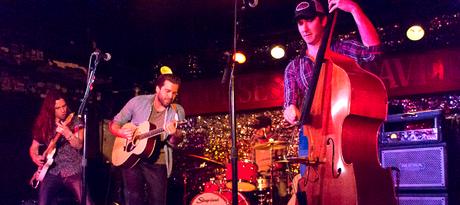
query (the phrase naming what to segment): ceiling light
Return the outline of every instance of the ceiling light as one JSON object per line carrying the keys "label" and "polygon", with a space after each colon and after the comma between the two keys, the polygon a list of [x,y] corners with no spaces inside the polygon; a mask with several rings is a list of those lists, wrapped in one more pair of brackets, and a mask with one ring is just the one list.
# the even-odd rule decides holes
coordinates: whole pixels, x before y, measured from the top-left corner
{"label": "ceiling light", "polygon": [[424,37],[424,32],[423,28],[417,25],[416,25],[414,26],[413,26],[408,29],[406,34],[409,39],[413,41],[417,41]]}
{"label": "ceiling light", "polygon": [[272,57],[276,59],[280,59],[284,57],[285,56],[285,52],[283,48],[280,46],[276,46],[271,49],[271,53]]}
{"label": "ceiling light", "polygon": [[238,52],[233,55],[233,60],[241,64],[245,62],[246,60],[246,58],[244,54],[240,52]]}
{"label": "ceiling light", "polygon": [[160,69],[161,74],[173,74],[171,68],[167,66],[162,66]]}

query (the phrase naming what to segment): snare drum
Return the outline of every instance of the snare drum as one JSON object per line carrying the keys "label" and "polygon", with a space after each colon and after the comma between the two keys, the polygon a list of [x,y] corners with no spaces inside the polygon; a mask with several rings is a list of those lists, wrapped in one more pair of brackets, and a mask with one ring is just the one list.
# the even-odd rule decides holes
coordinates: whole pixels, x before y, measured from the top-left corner
{"label": "snare drum", "polygon": [[[257,173],[258,167],[254,162],[247,160],[237,161],[238,176],[238,191],[243,192],[256,190],[257,180]],[[232,188],[232,164],[230,163],[228,164],[227,165],[227,169],[226,176],[227,180],[226,187],[230,189]]]}
{"label": "snare drum", "polygon": [[[203,193],[198,195],[192,200],[191,205],[200,205],[204,204],[209,205],[225,205],[232,204],[232,192],[224,192],[222,193]],[[240,193],[238,193],[238,205],[250,205],[244,196]]]}

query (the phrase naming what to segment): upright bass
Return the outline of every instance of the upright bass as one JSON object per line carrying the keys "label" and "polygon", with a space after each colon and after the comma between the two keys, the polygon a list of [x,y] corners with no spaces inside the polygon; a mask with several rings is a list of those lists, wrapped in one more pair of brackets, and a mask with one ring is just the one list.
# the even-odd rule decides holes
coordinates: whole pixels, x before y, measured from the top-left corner
{"label": "upright bass", "polygon": [[307,137],[309,146],[307,168],[303,176],[299,181],[299,190],[297,194],[297,204],[317,205],[322,204],[342,204],[389,205],[396,204],[394,186],[390,168],[382,168],[378,158],[377,135],[380,127],[387,115],[387,97],[386,90],[380,79],[371,73],[364,70],[351,58],[335,53],[328,49],[330,38],[329,34],[335,18],[335,11],[328,20],[323,38],[322,44],[319,50],[313,75],[309,90],[301,110],[301,118],[299,122],[303,127],[303,137]]}

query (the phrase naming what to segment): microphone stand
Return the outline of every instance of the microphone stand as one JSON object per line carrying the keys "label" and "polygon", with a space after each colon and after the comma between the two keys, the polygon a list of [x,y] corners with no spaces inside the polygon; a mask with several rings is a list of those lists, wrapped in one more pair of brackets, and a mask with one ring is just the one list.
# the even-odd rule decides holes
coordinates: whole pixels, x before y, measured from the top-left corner
{"label": "microphone stand", "polygon": [[[234,72],[235,64],[234,59],[231,67],[229,87],[229,114],[231,122],[231,130],[232,144],[231,153],[232,175],[232,204],[238,204],[238,171],[237,167],[238,157],[238,152],[236,136],[236,123],[235,110],[234,87]],[[237,32],[237,18],[238,0],[234,0],[234,24],[233,47],[233,56],[236,52],[237,38],[238,37]],[[225,73],[224,76],[225,78]]]}
{"label": "microphone stand", "polygon": [[[232,204],[238,204],[238,174],[237,170],[238,152],[237,144],[236,139],[236,133],[235,128],[236,130],[235,110],[234,87],[234,74],[235,62],[231,58],[232,54],[229,54],[228,57],[227,64],[224,71],[223,78],[221,83],[226,83],[226,82],[230,73],[229,90],[229,113],[231,128],[232,145],[231,150],[232,179]],[[237,34],[237,10],[238,0],[234,0],[235,4],[234,11],[234,21],[233,54],[237,53],[236,52]]]}
{"label": "microphone stand", "polygon": [[[232,204],[238,204],[238,174],[237,170],[238,156],[238,152],[236,136],[236,123],[235,110],[234,87],[234,76],[235,62],[236,61],[232,60],[231,68],[229,70],[230,60],[230,55],[226,65],[223,76],[222,83],[225,83],[228,77],[230,71],[229,94],[229,115],[231,122],[231,133],[232,141],[231,154],[232,176]],[[238,22],[237,16],[238,6],[238,0],[234,0],[234,24],[233,47],[233,56],[237,51],[236,47],[238,36],[238,26],[237,28]],[[256,7],[259,0],[255,0],[254,4],[248,3],[252,7]],[[243,0],[243,5],[242,9],[245,10],[245,1]]]}
{"label": "microphone stand", "polygon": [[94,54],[91,54],[88,68],[87,83],[85,94],[83,98],[80,106],[78,112],[78,117],[83,119],[84,130],[83,131],[83,137],[84,135],[82,150],[82,160],[81,164],[82,168],[81,179],[81,188],[80,186],[81,194],[81,205],[86,205],[86,171],[87,163],[86,150],[86,146],[87,134],[86,136],[87,124],[86,122],[87,118],[87,110],[86,105],[94,80],[95,72],[100,59],[96,53],[96,57],[94,61],[94,67],[91,67],[91,64],[92,58]]}

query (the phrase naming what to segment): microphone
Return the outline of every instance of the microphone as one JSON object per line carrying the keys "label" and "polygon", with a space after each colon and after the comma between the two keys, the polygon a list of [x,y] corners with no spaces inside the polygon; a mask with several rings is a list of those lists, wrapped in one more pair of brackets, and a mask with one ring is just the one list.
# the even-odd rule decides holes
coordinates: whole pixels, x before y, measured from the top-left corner
{"label": "microphone", "polygon": [[100,54],[99,52],[93,52],[92,55],[95,55],[98,60],[103,59],[106,61],[109,61],[111,59],[111,55],[108,53],[104,53]]}
{"label": "microphone", "polygon": [[233,61],[231,60],[232,56],[232,54],[227,51],[223,53],[225,54],[223,55],[226,55],[228,57],[226,67],[225,65],[223,76],[221,83],[223,84],[227,82],[228,77],[229,77]]}
{"label": "microphone", "polygon": [[258,0],[254,0],[252,4],[251,2],[248,3],[250,7],[254,8],[255,7],[258,5]]}

